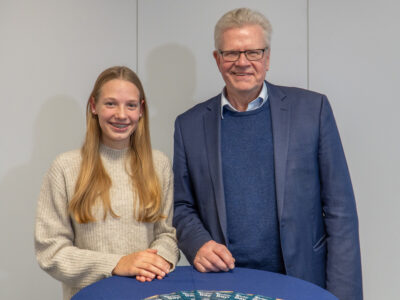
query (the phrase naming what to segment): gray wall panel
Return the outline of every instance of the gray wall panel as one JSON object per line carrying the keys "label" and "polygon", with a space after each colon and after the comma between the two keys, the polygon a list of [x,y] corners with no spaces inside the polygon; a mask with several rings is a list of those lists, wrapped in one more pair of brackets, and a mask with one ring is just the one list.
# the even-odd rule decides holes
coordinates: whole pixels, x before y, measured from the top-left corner
{"label": "gray wall panel", "polygon": [[84,110],[87,99],[97,76],[103,69],[112,65],[125,64],[136,69],[136,1],[99,1],[2,0],[0,4],[0,106],[3,113],[0,119],[0,234],[2,238],[0,245],[0,299],[61,299],[61,285],[40,269],[34,256],[33,241],[34,222],[37,199],[43,175],[56,155],[71,149],[80,147],[85,129]]}

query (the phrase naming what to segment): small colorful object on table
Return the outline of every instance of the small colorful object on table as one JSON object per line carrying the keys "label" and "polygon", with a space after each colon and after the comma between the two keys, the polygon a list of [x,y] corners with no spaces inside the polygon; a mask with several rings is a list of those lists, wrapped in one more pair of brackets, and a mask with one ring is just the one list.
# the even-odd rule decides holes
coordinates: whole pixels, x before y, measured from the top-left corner
{"label": "small colorful object on table", "polygon": [[260,295],[248,294],[232,291],[218,291],[196,290],[191,291],[183,291],[175,292],[168,294],[156,295],[143,299],[146,300],[219,300],[223,299],[228,300],[282,300],[284,299],[273,298]]}

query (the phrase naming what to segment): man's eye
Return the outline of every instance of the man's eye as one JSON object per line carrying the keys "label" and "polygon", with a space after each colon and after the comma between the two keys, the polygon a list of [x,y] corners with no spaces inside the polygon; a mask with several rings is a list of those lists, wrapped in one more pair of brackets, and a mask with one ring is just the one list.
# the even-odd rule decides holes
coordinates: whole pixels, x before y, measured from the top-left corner
{"label": "man's eye", "polygon": [[230,52],[225,52],[225,56],[228,57],[234,57],[238,56],[238,52],[234,51],[228,51]]}
{"label": "man's eye", "polygon": [[259,59],[262,55],[262,51],[254,50],[250,50],[252,51],[247,51],[246,56],[251,59]]}
{"label": "man's eye", "polygon": [[257,51],[247,51],[247,54],[251,56],[255,56],[259,54],[259,52]]}
{"label": "man's eye", "polygon": [[106,102],[105,105],[108,106],[112,106],[115,104],[112,102]]}

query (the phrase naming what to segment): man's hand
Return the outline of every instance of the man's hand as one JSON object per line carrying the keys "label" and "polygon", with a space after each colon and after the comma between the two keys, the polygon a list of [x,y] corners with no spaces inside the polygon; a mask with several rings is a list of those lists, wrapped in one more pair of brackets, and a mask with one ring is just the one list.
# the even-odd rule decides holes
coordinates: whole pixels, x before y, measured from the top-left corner
{"label": "man's hand", "polygon": [[152,281],[154,278],[161,279],[170,272],[170,264],[157,254],[157,250],[153,249],[145,249],[147,250],[132,253],[128,255],[122,257],[112,272],[112,274],[122,276],[136,276],[136,280],[143,282],[148,281]]}
{"label": "man's hand", "polygon": [[196,269],[200,272],[211,272],[228,271],[234,268],[235,260],[230,252],[225,245],[219,244],[212,240],[210,240],[203,245],[198,251],[194,260],[194,265]]}

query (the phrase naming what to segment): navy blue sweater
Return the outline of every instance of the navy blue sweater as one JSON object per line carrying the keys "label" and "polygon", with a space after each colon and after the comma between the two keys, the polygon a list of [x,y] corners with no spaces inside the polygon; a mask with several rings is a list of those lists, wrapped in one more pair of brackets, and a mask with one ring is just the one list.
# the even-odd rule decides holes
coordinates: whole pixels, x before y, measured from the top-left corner
{"label": "navy blue sweater", "polygon": [[227,218],[228,247],[236,260],[236,266],[259,269],[283,273],[284,271],[280,242],[275,192],[273,140],[269,104],[267,101],[262,107],[252,111],[244,112],[234,112],[224,108],[224,117],[221,122],[221,144],[223,179]]}

